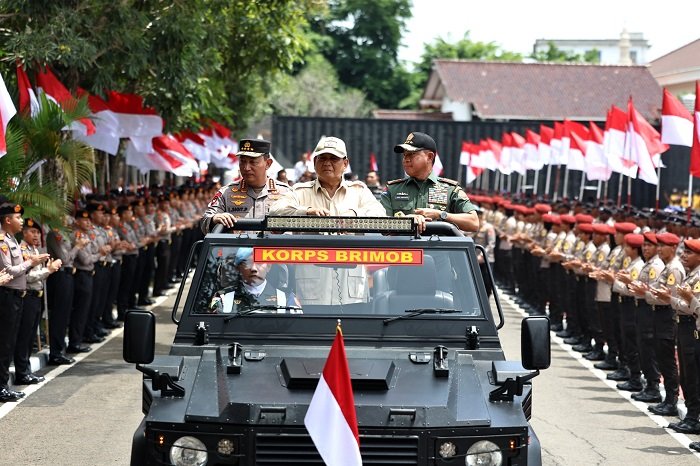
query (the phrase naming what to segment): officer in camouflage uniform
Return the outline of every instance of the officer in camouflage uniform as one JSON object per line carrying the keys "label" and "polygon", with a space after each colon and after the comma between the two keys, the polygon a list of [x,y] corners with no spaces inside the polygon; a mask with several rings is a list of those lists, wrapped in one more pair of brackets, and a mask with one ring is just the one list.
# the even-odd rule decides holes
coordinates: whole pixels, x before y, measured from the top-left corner
{"label": "officer in camouflage uniform", "polygon": [[270,156],[271,146],[269,141],[253,139],[242,139],[240,143],[238,152],[240,171],[242,179],[226,186],[219,190],[209,204],[203,216],[201,226],[204,233],[209,233],[215,224],[222,224],[230,229],[238,218],[264,218],[269,211],[271,205],[284,194],[290,191],[289,186],[267,176],[266,172],[273,162]]}
{"label": "officer in camouflage uniform", "polygon": [[407,137],[404,143],[394,146],[394,152],[403,154],[403,168],[408,176],[406,178],[389,181],[380,201],[388,216],[398,216],[407,215],[414,216],[420,232],[424,230],[426,221],[444,221],[452,223],[462,231],[477,232],[479,228],[479,221],[475,207],[456,181],[438,177],[432,172],[437,152],[436,143],[429,135],[419,132],[412,132]]}

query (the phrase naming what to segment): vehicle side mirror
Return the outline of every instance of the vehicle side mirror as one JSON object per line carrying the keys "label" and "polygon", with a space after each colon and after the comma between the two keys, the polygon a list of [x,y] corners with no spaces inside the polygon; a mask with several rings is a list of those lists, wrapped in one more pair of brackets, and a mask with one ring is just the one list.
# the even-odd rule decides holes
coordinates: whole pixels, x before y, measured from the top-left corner
{"label": "vehicle side mirror", "polygon": [[521,329],[521,353],[522,365],[525,369],[532,370],[539,370],[549,368],[551,361],[550,323],[548,318],[543,316],[523,318]]}
{"label": "vehicle side mirror", "polygon": [[154,358],[155,346],[155,317],[151,312],[134,310],[126,313],[125,317],[123,349],[123,358],[126,362],[136,364],[148,364],[152,362]]}

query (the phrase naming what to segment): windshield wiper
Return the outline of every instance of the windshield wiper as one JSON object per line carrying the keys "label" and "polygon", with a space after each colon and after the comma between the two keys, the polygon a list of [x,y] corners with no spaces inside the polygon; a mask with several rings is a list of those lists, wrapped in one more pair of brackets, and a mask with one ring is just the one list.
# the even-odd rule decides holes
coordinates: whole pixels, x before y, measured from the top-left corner
{"label": "windshield wiper", "polygon": [[277,310],[286,310],[290,311],[295,310],[301,311],[303,309],[297,306],[275,305],[252,305],[254,306],[249,306],[244,310],[239,311],[231,315],[224,318],[224,323],[228,322],[233,319],[237,317],[249,315],[258,312],[256,311]]}
{"label": "windshield wiper", "polygon": [[460,313],[461,311],[457,309],[451,308],[419,308],[415,309],[410,309],[404,310],[407,314],[385,319],[383,320],[384,325],[397,320],[413,318],[413,317],[424,314],[441,314]]}

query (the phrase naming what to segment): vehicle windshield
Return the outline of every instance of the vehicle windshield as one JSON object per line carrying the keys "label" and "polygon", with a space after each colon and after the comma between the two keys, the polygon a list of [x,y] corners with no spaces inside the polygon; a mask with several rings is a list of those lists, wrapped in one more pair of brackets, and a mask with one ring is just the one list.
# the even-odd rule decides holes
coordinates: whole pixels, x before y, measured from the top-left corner
{"label": "vehicle windshield", "polygon": [[246,247],[215,246],[207,252],[204,271],[191,313],[196,314],[218,314],[226,316],[244,316],[272,314],[300,316],[318,315],[396,316],[422,309],[450,310],[439,315],[444,318],[459,316],[481,316],[474,278],[465,250],[405,248],[325,248],[264,246]]}

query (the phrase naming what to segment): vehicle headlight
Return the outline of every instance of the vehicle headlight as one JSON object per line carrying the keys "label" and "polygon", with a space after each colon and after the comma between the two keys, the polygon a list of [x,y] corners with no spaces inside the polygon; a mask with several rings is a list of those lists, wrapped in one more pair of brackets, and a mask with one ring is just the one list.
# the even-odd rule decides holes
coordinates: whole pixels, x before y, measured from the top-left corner
{"label": "vehicle headlight", "polygon": [[468,450],[465,460],[465,465],[470,466],[501,466],[503,457],[501,451],[497,445],[487,440],[483,440],[473,444]]}
{"label": "vehicle headlight", "polygon": [[170,460],[173,465],[178,466],[202,466],[206,465],[208,458],[206,447],[203,442],[196,438],[191,436],[183,436],[174,442],[170,450]]}
{"label": "vehicle headlight", "polygon": [[454,457],[457,453],[457,449],[455,443],[448,441],[444,441],[439,447],[438,454],[443,458],[450,458]]}

